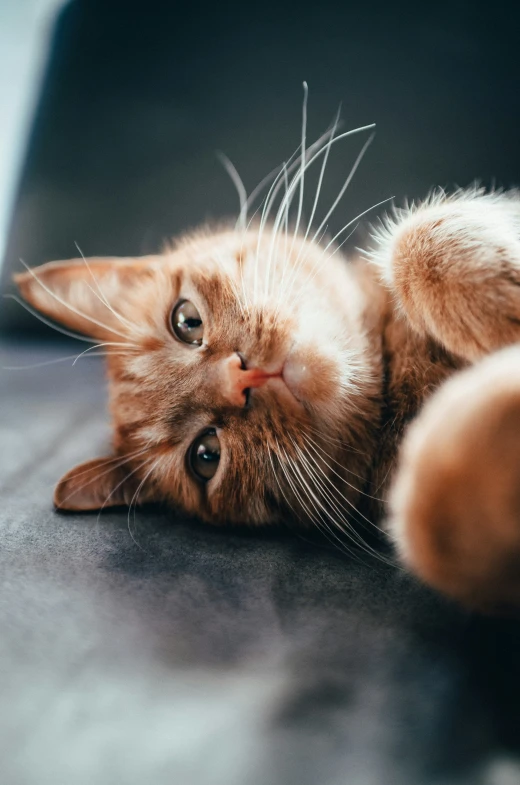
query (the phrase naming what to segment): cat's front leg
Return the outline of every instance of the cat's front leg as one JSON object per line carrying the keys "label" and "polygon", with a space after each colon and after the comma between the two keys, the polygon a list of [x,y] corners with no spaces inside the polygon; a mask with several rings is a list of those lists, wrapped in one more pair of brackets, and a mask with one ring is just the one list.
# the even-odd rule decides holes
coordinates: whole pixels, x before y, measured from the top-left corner
{"label": "cat's front leg", "polygon": [[396,212],[395,218],[388,220],[385,229],[380,232],[374,258],[381,270],[383,280],[393,292],[399,309],[417,331],[431,335],[446,348],[465,359],[474,360],[490,352],[520,340],[520,193],[488,194],[474,190],[461,192],[449,197],[440,194],[411,209]]}
{"label": "cat's front leg", "polygon": [[514,611],[520,614],[520,347],[512,347],[496,353],[451,378],[431,398],[405,435],[389,504],[389,529],[404,562],[427,583],[471,607],[492,611]]}

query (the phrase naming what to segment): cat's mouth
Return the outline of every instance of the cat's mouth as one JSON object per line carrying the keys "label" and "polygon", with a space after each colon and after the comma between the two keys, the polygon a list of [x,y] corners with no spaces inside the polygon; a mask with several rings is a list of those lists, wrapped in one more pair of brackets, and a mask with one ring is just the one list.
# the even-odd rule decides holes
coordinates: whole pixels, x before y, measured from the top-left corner
{"label": "cat's mouth", "polygon": [[258,367],[235,370],[239,374],[240,402],[245,397],[247,406],[251,392],[260,387],[270,390],[279,398],[286,401],[292,409],[303,409],[328,401],[333,397],[334,383],[336,375],[333,361],[315,349],[305,345],[293,345],[284,360]]}

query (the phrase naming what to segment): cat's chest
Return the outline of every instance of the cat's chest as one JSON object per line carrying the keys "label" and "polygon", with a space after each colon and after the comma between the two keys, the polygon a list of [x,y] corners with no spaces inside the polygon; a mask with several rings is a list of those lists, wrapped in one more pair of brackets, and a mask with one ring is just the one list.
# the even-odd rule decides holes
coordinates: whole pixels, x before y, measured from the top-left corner
{"label": "cat's chest", "polygon": [[464,365],[463,361],[446,351],[432,339],[419,335],[411,329],[404,319],[395,314],[390,314],[382,328],[381,345],[383,370],[381,404],[381,416],[377,439],[377,446],[372,475],[371,482],[381,489],[383,496],[392,476],[400,441],[408,424],[417,414],[425,400],[449,377]]}
{"label": "cat's chest", "polygon": [[387,410],[386,418],[394,419],[402,427],[415,415],[422,404],[442,382],[464,366],[464,362],[446,350],[430,337],[420,335],[411,328],[404,319],[392,314],[383,328],[382,345],[384,377],[383,386],[383,406]]}

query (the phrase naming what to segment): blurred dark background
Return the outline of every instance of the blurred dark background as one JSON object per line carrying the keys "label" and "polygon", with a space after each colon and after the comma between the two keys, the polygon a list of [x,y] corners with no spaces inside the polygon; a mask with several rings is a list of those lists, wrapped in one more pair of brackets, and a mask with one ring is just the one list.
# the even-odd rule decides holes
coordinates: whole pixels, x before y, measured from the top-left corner
{"label": "blurred dark background", "polygon": [[[520,184],[520,75],[518,6],[493,3],[362,4],[327,0],[315,4],[288,2],[200,4],[159,0],[72,0],[59,16],[21,179],[3,266],[3,289],[22,258],[30,265],[77,255],[75,241],[86,254],[139,254],[156,250],[170,236],[204,221],[236,214],[237,195],[215,152],[222,150],[233,160],[249,192],[270,170],[289,156],[299,142],[303,79],[309,82],[309,139],[326,130],[341,101],[344,129],[376,121],[378,134],[330,227],[333,232],[368,206],[388,197],[422,197],[432,185],[466,185],[477,178],[487,185]],[[336,195],[364,139],[358,136],[337,146],[331,158],[321,204],[326,206]],[[4,300],[0,314],[0,325],[9,332],[46,329],[14,303]]]}

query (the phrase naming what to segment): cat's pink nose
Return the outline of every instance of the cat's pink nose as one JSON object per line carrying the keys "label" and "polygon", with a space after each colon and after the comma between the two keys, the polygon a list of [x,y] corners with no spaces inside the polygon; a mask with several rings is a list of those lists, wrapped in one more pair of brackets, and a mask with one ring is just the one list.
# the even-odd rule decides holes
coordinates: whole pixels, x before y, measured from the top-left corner
{"label": "cat's pink nose", "polygon": [[271,378],[280,377],[281,373],[279,372],[274,373],[265,371],[260,368],[247,368],[245,359],[240,353],[235,353],[222,361],[222,392],[227,401],[232,405],[243,407],[248,403],[248,393],[250,389],[260,387],[264,384]]}

